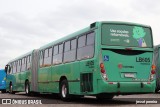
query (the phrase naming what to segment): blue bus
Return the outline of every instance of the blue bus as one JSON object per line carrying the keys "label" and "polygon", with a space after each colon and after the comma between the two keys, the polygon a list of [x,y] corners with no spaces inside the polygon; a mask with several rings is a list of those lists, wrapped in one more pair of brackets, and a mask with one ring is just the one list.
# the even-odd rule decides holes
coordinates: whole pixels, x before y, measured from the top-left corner
{"label": "blue bus", "polygon": [[5,93],[6,91],[6,73],[4,69],[1,69],[0,72],[0,89],[1,93]]}

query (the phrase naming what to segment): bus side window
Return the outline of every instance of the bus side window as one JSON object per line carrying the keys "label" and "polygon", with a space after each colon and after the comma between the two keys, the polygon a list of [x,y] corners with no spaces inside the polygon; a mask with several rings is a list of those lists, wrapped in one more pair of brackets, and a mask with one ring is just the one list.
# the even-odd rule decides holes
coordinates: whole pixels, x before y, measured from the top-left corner
{"label": "bus side window", "polygon": [[78,44],[77,55],[77,59],[80,60],[91,58],[94,56],[94,39],[95,41],[94,36],[94,32],[90,32],[92,33],[88,33],[87,36],[85,35],[78,38]]}
{"label": "bus side window", "polygon": [[78,38],[78,48],[84,47],[86,44],[86,35],[84,35]]}
{"label": "bus side window", "polygon": [[53,52],[53,48],[51,48],[53,47],[49,48],[49,56],[48,60],[50,61],[48,61],[51,66],[52,63],[52,58],[53,54],[52,56]]}
{"label": "bus side window", "polygon": [[22,60],[22,64],[21,71],[25,71],[26,69],[26,58],[25,56]]}
{"label": "bus side window", "polygon": [[8,72],[8,74],[12,74],[13,72],[13,61],[10,66],[10,72]]}
{"label": "bus side window", "polygon": [[14,63],[16,62],[12,62],[12,70],[13,68],[12,73],[14,73],[15,64],[14,66]]}
{"label": "bus side window", "polygon": [[71,50],[73,50],[77,48],[77,39],[73,39],[72,41],[71,39]]}
{"label": "bus side window", "polygon": [[57,55],[58,53],[58,45],[54,46],[54,55]]}
{"label": "bus side window", "polygon": [[63,53],[63,44],[60,44],[59,47],[59,54]]}
{"label": "bus side window", "polygon": [[20,72],[21,70],[21,59],[19,59],[17,65],[17,72]]}
{"label": "bus side window", "polygon": [[54,50],[53,59],[53,65],[62,63],[62,59],[63,51],[63,44],[61,42],[61,44],[54,46]]}
{"label": "bus side window", "polygon": [[78,39],[78,43],[77,56],[78,61],[79,60],[84,59],[85,55],[84,48],[86,44],[86,35],[82,35],[84,36],[80,36]]}
{"label": "bus side window", "polygon": [[59,53],[57,57],[58,59],[58,63],[62,63],[62,59],[63,51],[63,44],[60,44],[59,47]]}
{"label": "bus side window", "polygon": [[43,67],[43,62],[44,56],[43,55],[43,51],[44,50],[40,51],[40,67]]}
{"label": "bus side window", "polygon": [[87,57],[88,55],[90,59],[91,58],[94,56],[94,50],[95,44],[94,46],[95,42],[95,34],[96,33],[92,32],[88,34],[87,35],[87,44],[86,48],[87,52]]}
{"label": "bus side window", "polygon": [[30,64],[31,60],[31,55],[28,55],[27,58],[27,70],[30,70],[31,68],[31,64],[30,66],[31,62]]}
{"label": "bus side window", "polygon": [[76,44],[76,39],[72,39],[72,40],[65,42],[65,46],[64,57],[64,63],[70,62],[75,60],[76,58],[76,48],[77,42]]}
{"label": "bus side window", "polygon": [[48,54],[48,48],[44,50],[44,67],[47,66],[47,62]]}
{"label": "bus side window", "polygon": [[52,53],[52,48],[47,49],[49,48],[47,48],[44,53],[44,66],[46,67],[47,66],[51,66]]}
{"label": "bus side window", "polygon": [[49,48],[49,57],[52,57],[52,52],[53,52],[52,48],[53,47]]}
{"label": "bus side window", "polygon": [[17,62],[17,72],[19,72],[19,59]]}
{"label": "bus side window", "polygon": [[87,34],[87,45],[93,45],[95,41],[94,36],[94,32]]}
{"label": "bus side window", "polygon": [[71,45],[70,47],[70,41],[67,41],[63,44],[65,45],[64,48],[64,60],[63,61],[64,63],[69,62],[70,56],[70,52],[69,54],[70,50]]}
{"label": "bus side window", "polygon": [[56,45],[55,47],[54,45],[53,51],[54,49],[53,58],[53,62],[52,60],[54,66],[55,63],[56,65],[57,60],[56,55],[57,57],[58,51],[58,45]]}
{"label": "bus side window", "polygon": [[65,42],[65,45],[64,52],[66,52],[70,50],[70,41],[66,41],[68,42]]}
{"label": "bus side window", "polygon": [[13,73],[16,73],[17,65],[17,61],[13,62]]}
{"label": "bus side window", "polygon": [[77,43],[77,39],[73,39],[72,41],[71,39],[71,61],[75,61],[76,59],[76,53]]}
{"label": "bus side window", "polygon": [[21,58],[19,61],[19,73],[21,70]]}
{"label": "bus side window", "polygon": [[17,62],[17,68],[16,72],[19,72],[19,59]]}

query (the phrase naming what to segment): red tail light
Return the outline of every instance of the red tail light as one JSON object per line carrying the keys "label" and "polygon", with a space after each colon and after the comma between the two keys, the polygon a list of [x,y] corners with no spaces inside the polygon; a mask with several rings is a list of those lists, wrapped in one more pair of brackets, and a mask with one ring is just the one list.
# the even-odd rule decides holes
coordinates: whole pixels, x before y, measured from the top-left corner
{"label": "red tail light", "polygon": [[154,78],[154,74],[155,76],[156,70],[155,72],[156,66],[154,65],[152,65],[151,69],[150,80],[153,80]]}
{"label": "red tail light", "polygon": [[104,64],[102,63],[100,63],[100,68],[103,69],[104,68]]}
{"label": "red tail light", "polygon": [[151,74],[155,74],[155,70],[153,70],[152,69]]}
{"label": "red tail light", "polygon": [[105,73],[105,70],[103,69],[101,69],[101,73]]}
{"label": "red tail light", "polygon": [[155,70],[156,68],[156,66],[154,65],[152,65],[152,70]]}
{"label": "red tail light", "polygon": [[155,74],[155,72],[156,66],[154,65],[152,65],[151,72],[151,74]]}
{"label": "red tail light", "polygon": [[106,80],[108,80],[106,73],[106,71],[103,63],[100,63],[100,71],[102,75],[102,77]]}
{"label": "red tail light", "polygon": [[105,73],[104,64],[102,63],[100,63],[101,73]]}

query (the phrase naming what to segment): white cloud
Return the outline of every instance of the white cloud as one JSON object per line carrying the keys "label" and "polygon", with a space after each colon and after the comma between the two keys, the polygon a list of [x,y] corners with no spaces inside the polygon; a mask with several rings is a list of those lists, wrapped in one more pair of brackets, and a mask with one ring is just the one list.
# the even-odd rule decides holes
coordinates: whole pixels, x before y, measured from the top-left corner
{"label": "white cloud", "polygon": [[0,41],[1,39],[0,46],[0,50],[3,50],[0,54],[0,68],[3,68],[6,63],[10,60],[14,58],[35,48],[38,48],[43,45],[50,42],[69,34],[83,28],[96,21],[124,21],[140,23],[144,24],[151,25],[153,29],[154,39],[155,44],[160,44],[159,32],[160,24],[159,26],[160,10],[160,6],[159,8],[160,1],[156,0],[152,1],[146,0],[91,0],[72,0],[69,2],[65,0],[22,0],[0,0]]}

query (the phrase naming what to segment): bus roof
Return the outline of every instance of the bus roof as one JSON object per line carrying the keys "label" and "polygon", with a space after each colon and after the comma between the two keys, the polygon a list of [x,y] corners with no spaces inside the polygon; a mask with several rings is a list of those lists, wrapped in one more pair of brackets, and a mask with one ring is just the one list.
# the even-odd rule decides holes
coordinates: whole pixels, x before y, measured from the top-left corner
{"label": "bus roof", "polygon": [[29,52],[27,52],[27,53],[20,56],[14,59],[9,61],[8,63],[10,63],[14,61],[22,58],[32,53],[34,50],[33,50]]}
{"label": "bus roof", "polygon": [[103,21],[99,22],[99,23],[103,24],[101,23],[105,23],[118,24],[123,24],[132,25],[136,25],[146,27],[151,27],[151,26],[143,24],[130,22],[117,21]]}

